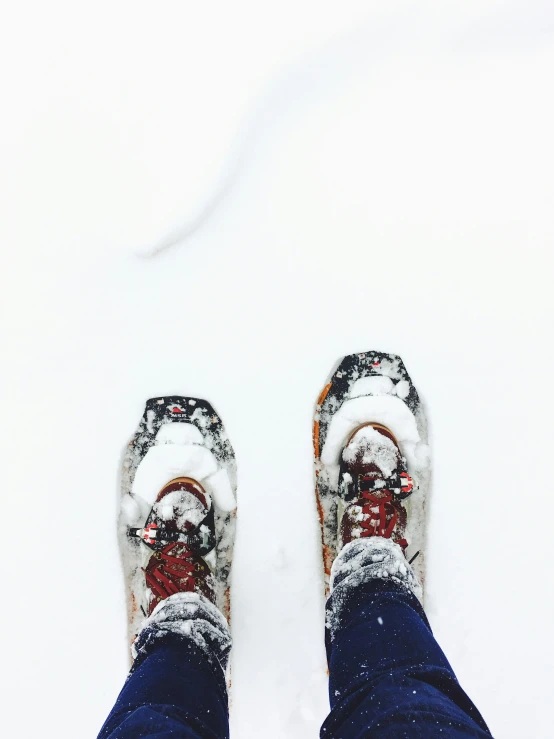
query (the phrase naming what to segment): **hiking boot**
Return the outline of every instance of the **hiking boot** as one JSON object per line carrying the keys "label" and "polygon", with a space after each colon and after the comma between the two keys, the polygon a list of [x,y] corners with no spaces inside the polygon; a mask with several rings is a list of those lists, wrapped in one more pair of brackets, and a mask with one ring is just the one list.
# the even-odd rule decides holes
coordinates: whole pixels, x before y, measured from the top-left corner
{"label": "hiking boot", "polygon": [[167,483],[158,495],[143,529],[131,529],[130,535],[139,537],[154,552],[143,570],[149,595],[147,616],[151,614],[159,602],[179,592],[198,592],[215,603],[214,579],[210,565],[210,555],[215,545],[215,537],[212,506],[210,497],[199,483],[191,478],[181,477]]}
{"label": "hiking boot", "polygon": [[343,488],[342,509],[339,513],[341,547],[356,538],[375,536],[391,539],[405,550],[408,545],[405,535],[407,515],[401,500],[412,491],[413,484],[404,467],[402,456],[396,439],[390,430],[381,424],[369,423],[361,426],[351,434],[342,452],[341,461],[341,477]]}

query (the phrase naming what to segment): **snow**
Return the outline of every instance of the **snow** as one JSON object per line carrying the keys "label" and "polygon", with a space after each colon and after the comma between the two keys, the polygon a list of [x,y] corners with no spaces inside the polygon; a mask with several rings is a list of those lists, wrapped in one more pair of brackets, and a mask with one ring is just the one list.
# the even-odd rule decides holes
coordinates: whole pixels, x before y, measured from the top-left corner
{"label": "snow", "polygon": [[[21,738],[95,736],[119,692],[128,668],[124,595],[116,532],[122,458],[148,397],[177,393],[209,398],[221,416],[237,454],[239,511],[233,587],[232,732],[237,739],[315,739],[327,708],[318,524],[314,512],[311,436],[312,406],[335,362],[346,353],[376,349],[400,354],[420,393],[429,419],[433,470],[424,605],[434,631],[463,684],[498,737],[550,739],[554,598],[549,535],[554,506],[549,480],[554,429],[552,317],[554,117],[551,89],[554,49],[552,4],[541,0],[391,3],[242,2],[209,7],[168,1],[162,13],[138,2],[11,3],[0,26],[4,108],[1,142],[2,457],[1,472],[4,537],[3,659],[9,674],[4,689],[3,733]],[[193,234],[150,259],[142,256],[161,243],[169,244],[183,222]],[[15,620],[11,600],[31,596],[40,609],[19,609]]]}
{"label": "snow", "polygon": [[132,487],[133,494],[152,503],[163,486],[172,479],[182,476],[189,477],[201,483],[213,497],[218,507],[224,511],[231,511],[236,507],[236,503],[227,469],[220,467],[213,453],[204,445],[205,441],[199,429],[192,424],[175,422],[162,425],[157,434],[154,445],[149,449],[137,470]]}
{"label": "snow", "polygon": [[167,444],[162,446],[154,445],[149,449],[137,470],[133,484],[132,493],[146,500],[153,502],[164,484],[173,479],[181,476],[190,477],[203,484],[207,478],[217,472],[218,468],[216,459],[209,449],[196,445]]}
{"label": "snow", "polygon": [[401,451],[411,465],[419,467],[421,458],[425,457],[425,453],[418,449],[418,445],[423,445],[414,416],[403,401],[397,397],[389,395],[356,397],[345,402],[333,417],[321,456],[322,462],[327,465],[334,465],[338,463],[344,440],[356,428],[370,419],[374,422],[385,425],[393,434],[398,441]]}
{"label": "snow", "polygon": [[370,426],[365,426],[355,433],[351,440],[342,452],[343,461],[352,463],[358,459],[367,465],[372,464],[376,464],[382,472],[384,478],[390,477],[395,469],[397,468],[399,455],[396,446],[392,440],[386,437]]}
{"label": "snow", "polygon": [[194,526],[198,526],[205,516],[207,512],[207,510],[199,499],[193,493],[184,491],[168,493],[159,503],[156,503],[153,507],[155,512],[158,517],[164,521],[168,521],[175,519],[177,526],[180,530],[184,530],[186,523],[190,523]]}
{"label": "snow", "polygon": [[210,490],[217,507],[223,511],[232,511],[236,506],[236,501],[227,470],[223,469],[219,469],[205,479],[206,487]]}
{"label": "snow", "polygon": [[171,422],[162,425],[156,434],[155,445],[168,444],[203,444],[203,437],[198,427],[193,424],[186,423]]}
{"label": "snow", "polygon": [[[376,376],[374,377],[365,377],[358,380],[352,385],[349,391],[349,397],[353,398],[370,394],[374,395],[385,394],[389,394],[393,389],[393,382],[389,377],[383,376]],[[405,383],[408,387],[409,392],[409,384]]]}

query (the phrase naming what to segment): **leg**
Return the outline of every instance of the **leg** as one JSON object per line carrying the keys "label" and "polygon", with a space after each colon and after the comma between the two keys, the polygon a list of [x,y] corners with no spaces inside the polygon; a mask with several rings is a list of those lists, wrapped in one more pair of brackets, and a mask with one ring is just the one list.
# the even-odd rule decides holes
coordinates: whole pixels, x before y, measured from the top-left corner
{"label": "leg", "polygon": [[321,737],[332,739],[392,738],[491,737],[486,724],[459,684],[445,656],[434,639],[420,602],[422,591],[417,579],[425,574],[425,556],[418,557],[413,569],[407,561],[425,550],[426,497],[430,478],[430,466],[426,419],[419,396],[399,356],[373,351],[344,357],[321,392],[316,405],[313,430],[316,482],[316,498],[322,529],[323,561],[331,592],[326,609],[326,639],[330,678],[331,713],[322,728]]}
{"label": "leg", "polygon": [[195,593],[179,593],[164,601],[146,622],[135,643],[134,651],[137,655],[131,672],[112,710],[99,735],[99,739],[134,739],[138,737],[182,737],[186,739],[228,739],[229,735],[226,681],[224,670],[230,646],[230,637],[225,619],[207,599]]}
{"label": "leg", "polygon": [[342,550],[333,567],[333,591],[327,603],[326,645],[330,672],[330,691],[331,713],[322,727],[321,736],[330,739],[359,739],[367,737],[421,737],[427,739],[434,737],[491,737],[486,724],[459,684],[446,658],[434,638],[417,596],[417,584],[399,546],[381,538],[372,537],[352,542]]}

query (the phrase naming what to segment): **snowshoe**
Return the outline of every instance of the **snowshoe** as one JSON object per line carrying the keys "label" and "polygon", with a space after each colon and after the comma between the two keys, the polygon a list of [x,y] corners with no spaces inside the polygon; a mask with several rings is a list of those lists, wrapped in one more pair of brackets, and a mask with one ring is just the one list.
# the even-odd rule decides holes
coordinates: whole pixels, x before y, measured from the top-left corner
{"label": "snowshoe", "polygon": [[119,540],[127,589],[129,636],[132,643],[144,618],[150,615],[160,600],[178,592],[194,591],[207,596],[230,621],[230,577],[236,522],[236,466],[234,453],[219,417],[207,401],[195,398],[172,396],[147,400],[143,417],[124,457],[119,522]]}
{"label": "snowshoe", "polygon": [[430,477],[430,463],[426,420],[417,392],[399,356],[378,352],[368,352],[344,357],[321,392],[316,405],[313,427],[317,510],[321,524],[325,589],[328,595],[332,563],[343,546],[357,537],[378,536],[398,542],[423,585],[425,570],[425,506]]}

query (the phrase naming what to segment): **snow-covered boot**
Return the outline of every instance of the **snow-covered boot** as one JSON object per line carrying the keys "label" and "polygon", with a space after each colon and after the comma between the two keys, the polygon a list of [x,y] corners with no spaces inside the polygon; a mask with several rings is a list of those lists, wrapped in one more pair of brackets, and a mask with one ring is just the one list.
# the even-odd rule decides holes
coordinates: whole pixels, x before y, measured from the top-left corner
{"label": "snow-covered boot", "polygon": [[340,535],[340,548],[356,538],[374,536],[391,539],[404,549],[409,545],[404,536],[407,520],[406,510],[401,501],[412,492],[413,483],[406,470],[397,441],[391,431],[382,425],[369,423],[359,427],[348,440],[341,454],[341,478],[343,494],[339,500],[338,517]]}
{"label": "snow-covered boot", "polygon": [[[393,569],[404,568],[405,559],[413,561],[417,578],[423,584],[425,568],[425,502],[430,473],[426,420],[416,391],[399,356],[377,352],[369,352],[343,357],[317,401],[313,431],[317,506],[321,525],[326,592],[329,593],[332,564],[343,547],[351,547],[343,559],[351,561],[346,570],[351,573],[354,567],[371,560],[370,548],[379,549],[375,561],[382,561],[381,549],[394,559]],[[376,539],[372,544],[352,547],[352,543],[369,539]]]}
{"label": "snow-covered boot", "polygon": [[140,538],[152,551],[148,564],[143,568],[149,597],[148,615],[150,615],[159,602],[179,592],[199,592],[215,604],[215,580],[209,562],[215,547],[215,533],[213,509],[210,497],[199,483],[191,478],[181,477],[170,481],[160,492],[143,528],[129,528],[129,535]]}
{"label": "snow-covered boot", "polygon": [[[230,616],[230,577],[236,521],[236,467],[234,453],[220,419],[210,404],[198,398],[173,397],[150,399],[124,460],[119,528],[120,545],[126,578],[130,642],[139,633],[151,638],[156,623],[159,631],[195,632],[194,618],[199,623],[210,624],[210,633],[219,632],[218,641],[229,641],[227,623]],[[142,646],[146,637],[141,636],[138,640]],[[205,641],[207,637],[204,632],[198,638]],[[131,651],[136,656],[136,644]]]}

